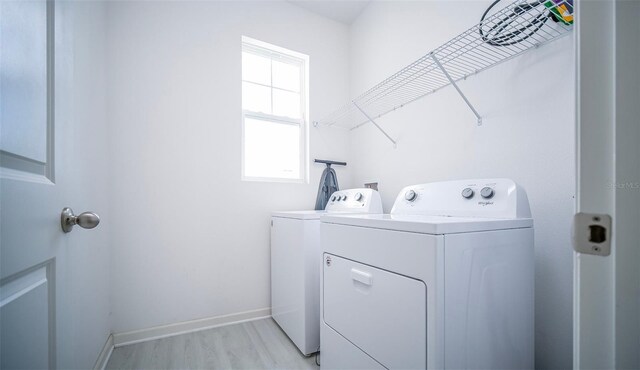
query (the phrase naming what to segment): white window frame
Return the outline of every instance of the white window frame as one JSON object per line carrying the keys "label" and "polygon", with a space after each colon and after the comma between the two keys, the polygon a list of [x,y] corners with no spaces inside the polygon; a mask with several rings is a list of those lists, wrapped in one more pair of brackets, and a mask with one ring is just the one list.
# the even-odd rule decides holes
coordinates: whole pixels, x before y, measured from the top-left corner
{"label": "white window frame", "polygon": [[[308,95],[308,82],[309,58],[307,55],[290,50],[245,36],[242,36],[242,52],[248,51],[254,54],[261,55],[272,59],[294,64],[300,65],[301,77],[300,95],[301,109],[301,119],[294,119],[290,117],[268,114],[242,109],[241,181],[300,183],[307,184],[309,181],[309,175],[308,160],[309,156],[308,113],[309,106]],[[300,129],[300,161],[299,178],[260,177],[248,176],[245,175],[245,118],[251,118],[269,121],[276,123],[283,124],[297,125]],[[255,82],[247,81],[248,82],[256,84]],[[273,98],[270,103],[273,105]],[[241,78],[241,82],[246,81]],[[279,89],[286,91],[286,89]]]}

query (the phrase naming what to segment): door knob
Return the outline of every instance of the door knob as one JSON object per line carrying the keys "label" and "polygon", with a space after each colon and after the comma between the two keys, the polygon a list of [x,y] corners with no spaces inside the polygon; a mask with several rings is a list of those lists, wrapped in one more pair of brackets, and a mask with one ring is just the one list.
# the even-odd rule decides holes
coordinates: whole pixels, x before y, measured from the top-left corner
{"label": "door knob", "polygon": [[76,216],[71,208],[66,207],[62,210],[61,217],[61,224],[62,230],[66,233],[71,232],[74,225],[78,225],[83,228],[87,229],[91,229],[96,227],[99,223],[100,219],[98,215],[92,212],[86,212],[79,214],[81,215]]}

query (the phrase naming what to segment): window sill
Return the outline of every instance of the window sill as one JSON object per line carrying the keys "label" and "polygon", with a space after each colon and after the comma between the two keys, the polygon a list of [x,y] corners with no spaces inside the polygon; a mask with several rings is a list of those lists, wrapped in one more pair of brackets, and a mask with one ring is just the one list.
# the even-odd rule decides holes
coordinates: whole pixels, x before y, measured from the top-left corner
{"label": "window sill", "polygon": [[242,181],[251,182],[257,182],[280,183],[303,184],[309,184],[308,180],[304,179],[297,179],[275,178],[252,177],[243,176],[241,178]]}

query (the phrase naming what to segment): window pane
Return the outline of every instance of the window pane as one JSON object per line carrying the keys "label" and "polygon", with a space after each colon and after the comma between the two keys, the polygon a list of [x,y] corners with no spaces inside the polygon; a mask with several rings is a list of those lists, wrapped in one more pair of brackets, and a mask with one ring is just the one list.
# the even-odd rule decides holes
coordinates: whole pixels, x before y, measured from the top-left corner
{"label": "window pane", "polygon": [[264,57],[246,52],[242,52],[242,79],[245,80],[267,85],[271,85],[271,62],[269,58]]}
{"label": "window pane", "polygon": [[273,64],[273,86],[281,88],[298,92],[300,91],[300,67],[297,65],[275,61],[274,59]]}
{"label": "window pane", "polygon": [[271,88],[247,82],[243,82],[242,94],[243,96],[242,103],[243,109],[263,113],[271,114]]}
{"label": "window pane", "polygon": [[301,106],[300,98],[300,94],[277,89],[273,88],[273,115],[284,116],[294,118],[301,118],[301,114],[300,110]]}
{"label": "window pane", "polygon": [[244,148],[245,176],[250,177],[300,179],[300,126],[274,122],[245,117],[245,144]]}

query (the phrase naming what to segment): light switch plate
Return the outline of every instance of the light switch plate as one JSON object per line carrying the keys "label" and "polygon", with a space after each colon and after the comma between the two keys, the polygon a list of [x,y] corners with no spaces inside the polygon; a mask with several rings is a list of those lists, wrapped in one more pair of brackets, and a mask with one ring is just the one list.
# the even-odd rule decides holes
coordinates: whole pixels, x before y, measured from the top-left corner
{"label": "light switch plate", "polygon": [[612,221],[611,216],[604,214],[579,213],[574,216],[573,231],[572,229],[574,250],[579,253],[603,256],[608,256],[611,252],[611,234]]}

